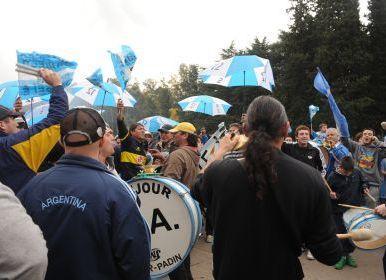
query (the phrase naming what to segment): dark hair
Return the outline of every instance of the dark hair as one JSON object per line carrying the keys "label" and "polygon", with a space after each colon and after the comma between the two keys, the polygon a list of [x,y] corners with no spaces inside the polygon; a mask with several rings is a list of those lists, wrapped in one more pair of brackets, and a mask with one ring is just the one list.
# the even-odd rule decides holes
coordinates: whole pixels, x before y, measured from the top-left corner
{"label": "dark hair", "polygon": [[143,125],[138,123],[133,123],[135,124],[131,124],[129,128],[129,133],[131,136],[131,132],[132,132],[137,129],[137,127],[141,126],[144,127]]}
{"label": "dark hair", "polygon": [[320,123],[319,125],[319,129],[320,129],[324,126],[328,126],[327,125],[326,123]]}
{"label": "dark hair", "polygon": [[198,136],[196,134],[192,134],[188,133],[187,141],[189,146],[194,147],[198,147]]}
{"label": "dark hair", "polygon": [[355,135],[354,140],[354,141],[358,142],[363,135],[363,133],[361,132],[359,132]]}
{"label": "dark hair", "polygon": [[288,120],[284,107],[279,101],[272,97],[268,96],[259,96],[252,101],[248,108],[247,115],[247,123],[248,141],[245,153],[245,163],[249,179],[252,185],[253,184],[257,199],[262,199],[264,195],[272,184],[277,181],[277,176],[274,164],[276,160],[275,153],[276,149],[273,145],[273,141],[286,135],[286,131],[283,131],[283,126]]}
{"label": "dark hair", "polygon": [[354,168],[354,163],[353,159],[349,156],[345,156],[347,157],[342,158],[340,165],[345,171],[352,171]]}
{"label": "dark hair", "polygon": [[297,136],[299,131],[302,130],[307,130],[310,134],[310,128],[304,125],[300,125],[296,128],[295,132],[295,136]]}
{"label": "dark hair", "polygon": [[375,134],[375,130],[371,128],[364,128],[362,131],[362,135],[364,131],[367,130],[372,131],[374,136]]}

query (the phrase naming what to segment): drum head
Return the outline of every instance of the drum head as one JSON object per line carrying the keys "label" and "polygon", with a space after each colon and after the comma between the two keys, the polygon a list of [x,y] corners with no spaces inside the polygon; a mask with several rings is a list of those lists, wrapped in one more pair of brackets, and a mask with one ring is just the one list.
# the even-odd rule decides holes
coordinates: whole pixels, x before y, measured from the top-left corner
{"label": "drum head", "polygon": [[196,240],[200,226],[198,225],[200,213],[189,194],[187,189],[177,182],[166,178],[155,177],[140,179],[128,182],[131,187],[136,191],[140,199],[141,203],[140,209],[150,228],[151,236],[151,277],[156,278],[166,276],[181,264],[190,251]]}
{"label": "drum head", "polygon": [[345,211],[343,215],[343,219],[347,230],[349,230],[348,227],[350,223],[354,218],[355,217],[359,216],[367,210],[357,209],[350,209],[346,211]]}
{"label": "drum head", "polygon": [[382,247],[386,245],[386,220],[379,216],[366,211],[363,216],[357,218],[354,222],[352,222],[349,230],[351,231],[363,228],[371,230],[372,234],[372,238],[368,240],[364,241],[353,241],[356,246],[362,249],[368,249],[366,250],[376,249]]}

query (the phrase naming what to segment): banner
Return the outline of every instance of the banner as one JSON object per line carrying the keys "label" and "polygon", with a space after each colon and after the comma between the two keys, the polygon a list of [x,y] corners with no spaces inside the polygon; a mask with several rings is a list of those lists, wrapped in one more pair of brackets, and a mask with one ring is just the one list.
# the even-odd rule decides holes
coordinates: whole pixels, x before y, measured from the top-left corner
{"label": "banner", "polygon": [[103,82],[103,76],[102,71],[99,67],[92,75],[86,78],[90,83],[96,86],[101,87],[101,86]]}
{"label": "banner", "polygon": [[[73,79],[74,73],[77,67],[77,63],[68,61],[61,58],[57,56],[46,54],[42,54],[34,52],[30,53],[25,53],[17,51],[17,63],[31,67],[36,69],[45,68],[56,72],[60,75],[62,82],[63,86],[66,87],[70,85]],[[47,84],[46,84],[42,78],[27,74],[19,72],[19,95],[23,100],[33,98],[33,97],[51,94],[52,88]]]}
{"label": "banner", "polygon": [[318,70],[317,76],[316,74],[314,81],[314,86],[318,92],[319,92],[324,96],[328,98],[329,105],[334,117],[334,118],[337,128],[340,132],[342,137],[349,137],[349,132],[348,125],[347,121],[345,117],[341,112],[331,92],[329,83],[327,81],[318,66],[317,70]]}
{"label": "banner", "polygon": [[319,107],[312,105],[310,105],[309,108],[309,114],[311,122],[312,120],[315,115],[319,110]]}
{"label": "banner", "polygon": [[127,84],[130,80],[131,76],[131,72],[133,68],[137,58],[133,50],[128,46],[123,45],[122,47],[121,45],[122,52],[121,54],[117,54],[110,51],[109,51],[113,65],[115,73],[119,83],[121,86],[122,91],[125,91],[126,89]]}

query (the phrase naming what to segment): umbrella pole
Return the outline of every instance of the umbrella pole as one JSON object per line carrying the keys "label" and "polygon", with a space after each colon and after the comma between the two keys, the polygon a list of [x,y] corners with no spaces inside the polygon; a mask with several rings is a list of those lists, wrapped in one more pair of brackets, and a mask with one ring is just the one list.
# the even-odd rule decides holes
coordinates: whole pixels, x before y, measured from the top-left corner
{"label": "umbrella pole", "polygon": [[246,105],[245,107],[246,99],[246,95],[245,88],[246,84],[245,79],[245,71],[243,71],[243,77],[244,91],[242,95],[242,100],[243,104],[242,109],[242,114],[245,113],[245,109]]}
{"label": "umbrella pole", "polygon": [[31,126],[35,125],[34,124],[33,119],[33,97],[31,97],[31,102],[30,106],[31,114]]}
{"label": "umbrella pole", "polygon": [[100,114],[102,115],[102,113],[104,105],[106,93],[106,90],[104,90],[104,94],[101,108]]}

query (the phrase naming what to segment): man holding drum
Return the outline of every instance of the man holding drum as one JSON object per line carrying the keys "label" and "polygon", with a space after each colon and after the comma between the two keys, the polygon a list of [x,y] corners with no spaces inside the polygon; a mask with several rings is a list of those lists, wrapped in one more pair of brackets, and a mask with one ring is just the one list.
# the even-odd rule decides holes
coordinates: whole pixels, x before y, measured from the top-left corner
{"label": "man holding drum", "polygon": [[[197,150],[198,137],[196,134],[196,128],[190,123],[186,122],[182,122],[169,131],[174,134],[174,142],[178,147],[178,149],[172,152],[165,163],[162,172],[164,176],[169,177],[181,182],[185,185],[190,188],[197,175],[198,171],[199,154]],[[171,280],[188,280],[193,279],[190,269],[190,256],[188,256],[180,267],[179,267],[169,275]]]}

